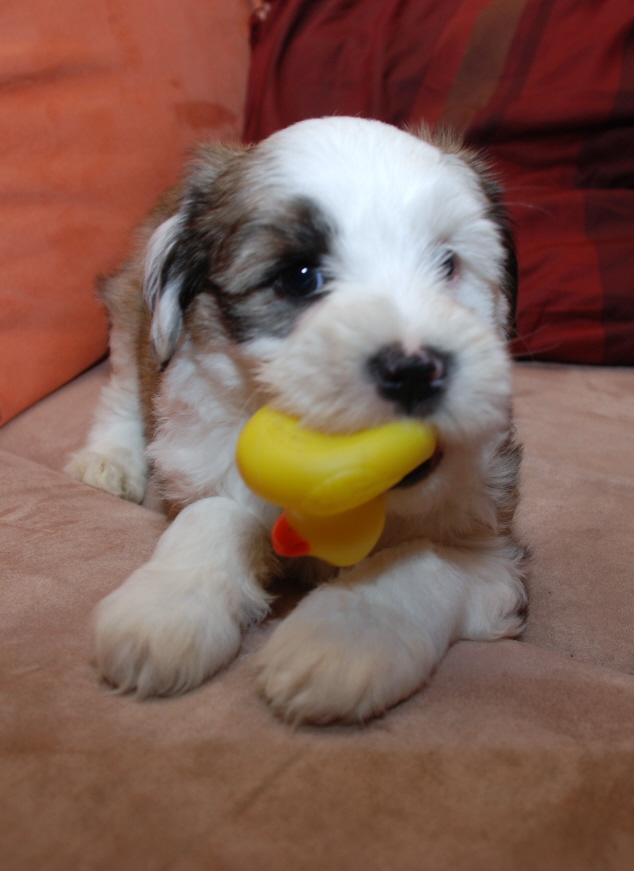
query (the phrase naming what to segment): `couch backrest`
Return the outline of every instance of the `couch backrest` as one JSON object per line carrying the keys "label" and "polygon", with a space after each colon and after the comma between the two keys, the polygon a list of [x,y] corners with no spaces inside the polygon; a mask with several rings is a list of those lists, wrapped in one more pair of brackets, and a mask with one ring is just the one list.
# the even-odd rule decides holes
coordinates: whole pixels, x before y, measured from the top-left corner
{"label": "couch backrest", "polygon": [[187,151],[194,141],[208,137],[227,139],[240,137],[248,61],[248,0],[201,0],[109,2],[105,0],[25,0],[0,4],[0,238],[2,277],[0,281],[0,424],[81,372],[106,353],[106,318],[93,293],[94,275],[113,270],[128,251],[131,227],[143,217],[161,191],[175,182]]}

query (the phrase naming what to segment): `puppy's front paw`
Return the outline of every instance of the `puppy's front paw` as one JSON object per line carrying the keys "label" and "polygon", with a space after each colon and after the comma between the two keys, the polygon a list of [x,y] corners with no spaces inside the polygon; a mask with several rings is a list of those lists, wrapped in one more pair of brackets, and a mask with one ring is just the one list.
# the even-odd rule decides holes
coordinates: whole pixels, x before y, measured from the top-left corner
{"label": "puppy's front paw", "polygon": [[284,719],[295,724],[306,722],[322,724],[338,720],[346,722],[362,721],[382,713],[388,708],[412,694],[426,679],[435,663],[433,652],[414,627],[384,605],[369,602],[356,589],[324,586],[314,591],[278,627],[259,655],[257,686],[274,711]]}
{"label": "puppy's front paw", "polygon": [[138,698],[178,694],[195,687],[231,661],[237,654],[240,643],[240,627],[219,601],[217,607],[196,589],[180,590],[178,572],[147,565],[136,571],[124,585],[104,599],[97,608],[95,615],[95,658],[102,677],[121,692],[135,691]]}
{"label": "puppy's front paw", "polygon": [[136,463],[131,451],[120,449],[111,455],[107,455],[88,450],[79,452],[73,456],[65,468],[66,473],[78,480],[88,485],[129,501],[139,503],[143,500],[146,482],[145,465]]}

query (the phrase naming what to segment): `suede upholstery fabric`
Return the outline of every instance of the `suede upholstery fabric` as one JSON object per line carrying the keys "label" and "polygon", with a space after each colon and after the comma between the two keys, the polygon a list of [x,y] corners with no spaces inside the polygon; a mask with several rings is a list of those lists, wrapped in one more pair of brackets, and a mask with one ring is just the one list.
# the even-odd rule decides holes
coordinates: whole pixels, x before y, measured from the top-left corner
{"label": "suede upholstery fabric", "polygon": [[157,512],[123,502],[73,481],[60,472],[67,451],[80,444],[108,366],[103,365],[27,411],[0,430],[2,583],[0,589],[0,852],[3,871],[87,869],[133,871],[250,871],[346,869],[440,871],[467,868],[476,871],[629,871],[634,864],[634,663],[632,590],[634,482],[631,430],[634,371],[526,364],[516,368],[517,420],[526,447],[520,529],[535,549],[529,622],[523,641],[455,644],[426,689],[367,726],[290,729],[276,720],[251,686],[251,656],[298,593],[282,590],[270,621],[247,634],[239,659],[223,673],[183,698],[139,702],[112,694],[99,683],[90,662],[90,615],[95,603],[148,557],[166,522]]}

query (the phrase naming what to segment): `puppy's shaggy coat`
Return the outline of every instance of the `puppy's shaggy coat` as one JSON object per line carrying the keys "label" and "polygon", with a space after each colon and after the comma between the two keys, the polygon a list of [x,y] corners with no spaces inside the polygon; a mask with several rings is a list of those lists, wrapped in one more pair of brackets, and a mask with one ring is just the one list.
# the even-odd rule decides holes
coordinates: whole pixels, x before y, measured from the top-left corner
{"label": "puppy's shaggy coat", "polygon": [[[163,695],[192,689],[236,657],[243,628],[268,613],[267,583],[280,571],[309,572],[318,583],[274,632],[259,655],[257,685],[274,710],[289,721],[365,720],[412,694],[426,680],[451,643],[460,638],[493,639],[519,633],[525,604],[523,577],[526,553],[512,535],[520,454],[512,435],[510,370],[505,337],[514,302],[517,263],[498,187],[478,158],[450,141],[401,131],[378,122],[339,117],[301,122],[252,147],[202,146],[182,186],[168,194],[141,230],[137,255],[102,290],[112,321],[112,378],[104,393],[86,448],[72,458],[68,471],[82,481],[128,499],[142,501],[150,462],[176,515],[150,560],[98,606],[96,617],[96,658],[103,677],[122,691]],[[234,460],[237,436],[249,416],[265,402],[300,418],[309,428],[348,433],[408,415],[424,417],[437,428],[442,451],[386,495],[389,522],[375,553],[352,568],[336,571],[312,561],[278,561],[271,552],[268,536],[279,510],[260,501],[243,484]]]}

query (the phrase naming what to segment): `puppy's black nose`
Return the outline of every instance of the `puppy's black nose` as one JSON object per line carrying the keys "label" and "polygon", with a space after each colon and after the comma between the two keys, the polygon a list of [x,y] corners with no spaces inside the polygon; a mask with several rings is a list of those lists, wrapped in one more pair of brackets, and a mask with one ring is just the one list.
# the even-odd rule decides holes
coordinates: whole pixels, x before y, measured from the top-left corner
{"label": "puppy's black nose", "polygon": [[376,383],[379,394],[384,398],[395,402],[404,413],[412,415],[428,414],[436,407],[445,389],[450,362],[449,356],[433,349],[422,348],[414,354],[407,354],[399,344],[393,344],[381,348],[378,353],[369,360],[368,367],[371,376]]}

